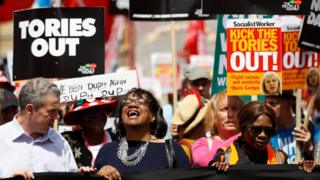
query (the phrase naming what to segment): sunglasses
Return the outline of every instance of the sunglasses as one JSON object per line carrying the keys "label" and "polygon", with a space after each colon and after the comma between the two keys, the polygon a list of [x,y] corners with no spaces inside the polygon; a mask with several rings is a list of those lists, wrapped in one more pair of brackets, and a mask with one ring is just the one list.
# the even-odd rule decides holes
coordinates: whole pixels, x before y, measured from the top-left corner
{"label": "sunglasses", "polygon": [[199,79],[197,80],[191,81],[191,85],[195,87],[204,86],[204,87],[210,85],[210,81],[206,79]]}
{"label": "sunglasses", "polygon": [[275,134],[275,130],[271,127],[257,126],[250,126],[249,129],[251,133],[255,136],[258,136],[261,132],[262,134],[262,130],[267,136],[271,136]]}

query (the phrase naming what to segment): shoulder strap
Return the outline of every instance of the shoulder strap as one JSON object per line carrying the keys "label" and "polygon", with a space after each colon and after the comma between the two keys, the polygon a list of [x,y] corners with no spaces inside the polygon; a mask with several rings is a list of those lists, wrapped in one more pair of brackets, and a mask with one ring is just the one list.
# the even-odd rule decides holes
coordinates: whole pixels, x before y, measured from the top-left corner
{"label": "shoulder strap", "polygon": [[175,159],[176,159],[174,150],[172,144],[172,139],[166,139],[165,142],[166,151],[168,162],[169,168],[174,168],[175,166]]}

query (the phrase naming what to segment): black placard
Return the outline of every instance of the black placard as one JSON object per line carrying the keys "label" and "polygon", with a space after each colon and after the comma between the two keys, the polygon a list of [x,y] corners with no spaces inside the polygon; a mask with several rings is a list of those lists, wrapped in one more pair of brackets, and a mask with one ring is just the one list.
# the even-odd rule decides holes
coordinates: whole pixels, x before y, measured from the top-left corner
{"label": "black placard", "polygon": [[308,14],[311,0],[203,0],[203,12],[210,14],[269,14],[290,15],[297,15]]}
{"label": "black placard", "polygon": [[129,11],[130,19],[133,20],[159,21],[176,20],[197,20],[212,19],[216,18],[216,14],[203,14],[203,7],[202,0],[130,0],[129,7]]}
{"label": "black placard", "polygon": [[302,48],[316,51],[320,51],[320,38],[318,38],[320,33],[320,1],[318,0],[312,0],[312,2],[310,6],[310,11],[309,15],[305,16],[303,23],[302,29],[300,33],[298,45]]}
{"label": "black placard", "polygon": [[109,13],[112,15],[116,15],[120,14],[128,16],[129,14],[129,0],[110,0],[109,9]]}
{"label": "black placard", "polygon": [[104,73],[104,8],[44,8],[42,9],[33,9],[14,12],[14,46],[13,69],[13,80],[29,79],[34,77],[63,78],[79,77],[84,76]]}

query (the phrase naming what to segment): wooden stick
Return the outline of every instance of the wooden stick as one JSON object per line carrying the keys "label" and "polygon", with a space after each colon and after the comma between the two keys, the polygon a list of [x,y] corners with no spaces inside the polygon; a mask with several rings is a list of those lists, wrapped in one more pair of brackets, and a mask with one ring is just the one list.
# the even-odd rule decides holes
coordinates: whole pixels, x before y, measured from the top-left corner
{"label": "wooden stick", "polygon": [[52,1],[52,7],[57,7],[57,5],[56,0],[52,0],[51,3]]}
{"label": "wooden stick", "polygon": [[316,92],[312,94],[312,96],[308,105],[307,112],[306,116],[304,120],[304,125],[307,129],[309,122],[309,120],[311,116],[311,114],[313,111],[314,107],[314,103],[317,96],[317,91],[314,91]]}
{"label": "wooden stick", "polygon": [[[59,119],[55,119],[54,121],[53,128],[58,131],[59,127]],[[54,7],[58,7],[58,5],[57,0],[52,0],[52,2],[51,0],[52,4],[53,9]]]}
{"label": "wooden stick", "polygon": [[252,95],[251,97],[251,101],[257,101],[258,100],[258,96],[256,95]]}
{"label": "wooden stick", "polygon": [[[302,93],[301,89],[297,89],[296,94],[296,108],[295,106],[296,110],[296,127],[299,128],[300,128],[301,124],[301,105]],[[301,159],[301,147],[297,142],[296,144],[296,163],[298,163]]]}
{"label": "wooden stick", "polygon": [[171,38],[172,54],[172,59],[173,79],[173,112],[175,112],[177,103],[177,89],[176,68],[177,67],[176,62],[176,49],[175,26],[175,22],[173,21],[171,21]]}

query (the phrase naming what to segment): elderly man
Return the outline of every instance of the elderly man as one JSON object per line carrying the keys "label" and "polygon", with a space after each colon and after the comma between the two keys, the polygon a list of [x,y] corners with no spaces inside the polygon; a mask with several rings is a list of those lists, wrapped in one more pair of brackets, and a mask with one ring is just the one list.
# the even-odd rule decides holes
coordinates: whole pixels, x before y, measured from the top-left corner
{"label": "elderly man", "polygon": [[58,132],[51,128],[53,126],[54,120],[59,118],[60,100],[59,98],[60,94],[59,90],[56,85],[52,83],[48,80],[43,78],[36,78],[27,82],[21,89],[19,96],[19,102],[20,110],[16,116],[10,122],[0,126],[0,178],[4,178],[8,177],[21,175],[26,179],[33,179],[33,172],[41,172],[56,171],[73,172],[77,171],[77,166],[70,147]]}

